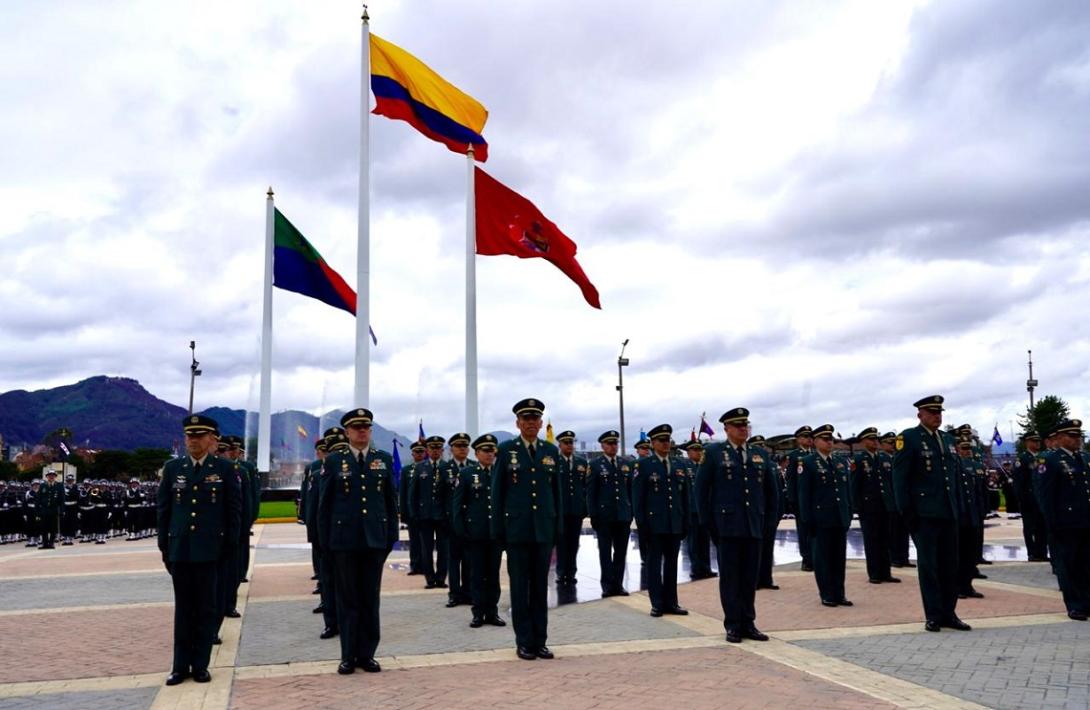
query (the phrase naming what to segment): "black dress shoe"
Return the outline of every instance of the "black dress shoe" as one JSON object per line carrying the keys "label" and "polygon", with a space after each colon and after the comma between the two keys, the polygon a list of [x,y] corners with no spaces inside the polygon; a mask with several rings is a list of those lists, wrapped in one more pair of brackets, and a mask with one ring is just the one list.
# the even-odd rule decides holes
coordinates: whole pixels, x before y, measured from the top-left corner
{"label": "black dress shoe", "polygon": [[853,602],[843,598],[837,601],[838,606],[842,606],[849,607],[854,606]]}
{"label": "black dress shoe", "polygon": [[348,661],[343,661],[339,663],[337,669],[337,673],[342,675],[346,675],[353,674],[355,670],[354,664]]}
{"label": "black dress shoe", "polygon": [[867,583],[875,584],[879,584],[883,583],[884,580],[878,579],[869,578]]}
{"label": "black dress shoe", "polygon": [[485,622],[490,625],[500,627],[506,626],[506,622],[501,618],[497,615],[491,615],[485,618]]}
{"label": "black dress shoe", "polygon": [[221,645],[223,642],[221,637],[217,635],[212,642],[213,645]]}
{"label": "black dress shoe", "polygon": [[715,578],[719,576],[718,573],[714,572],[709,572],[706,574],[706,578]]}
{"label": "black dress shoe", "polygon": [[813,572],[814,570],[813,566],[809,564],[804,563],[800,566],[801,571],[808,572]]}
{"label": "black dress shoe", "polygon": [[978,561],[978,564],[988,565],[992,565],[994,561],[983,559],[982,559]]}
{"label": "black dress shoe", "polygon": [[975,572],[972,577],[975,579],[986,579],[989,577],[979,572]]}
{"label": "black dress shoe", "polygon": [[324,639],[323,640],[331,638],[336,637],[339,633],[337,629],[326,627],[320,634],[320,639]]}
{"label": "black dress shoe", "polygon": [[1073,620],[1080,621],[1087,621],[1089,616],[1085,613],[1078,611],[1068,611],[1068,617]]}
{"label": "black dress shoe", "polygon": [[906,562],[902,565],[906,568],[916,568],[917,565],[913,563],[909,562]]}
{"label": "black dress shoe", "polygon": [[519,659],[526,660],[536,660],[537,656],[536,652],[530,649],[525,647],[519,646],[516,652]]}
{"label": "black dress shoe", "polygon": [[479,628],[484,625],[484,620],[479,616],[474,616],[469,624],[470,628]]}
{"label": "black dress shoe", "polygon": [[650,616],[657,618],[663,616],[663,612],[659,609],[653,606],[650,610]]}
{"label": "black dress shoe", "polygon": [[675,615],[684,616],[689,614],[688,610],[676,605],[675,606],[669,607],[663,610],[663,613],[671,615]]}
{"label": "black dress shoe", "polygon": [[742,632],[745,637],[756,641],[769,641],[769,636],[761,632],[755,627],[751,626],[748,630]]}
{"label": "black dress shoe", "polygon": [[311,613],[318,614],[323,613],[324,611],[324,606],[320,605],[319,606],[313,609]]}
{"label": "black dress shoe", "polygon": [[229,618],[240,618],[241,616],[240,612],[236,609],[232,609],[226,612],[225,611],[225,616]]}
{"label": "black dress shoe", "polygon": [[[984,594],[972,589],[964,593],[965,598],[984,598]],[[961,597],[961,595],[958,596]]]}
{"label": "black dress shoe", "polygon": [[611,590],[603,590],[601,594],[601,598],[606,598],[610,597],[615,596],[615,593]]}
{"label": "black dress shoe", "polygon": [[901,580],[898,578],[890,576],[882,580],[881,581],[885,583],[901,583]]}
{"label": "black dress shoe", "polygon": [[902,568],[906,566],[904,563],[898,562],[893,562],[892,561],[891,566],[895,568]]}
{"label": "black dress shoe", "polygon": [[366,672],[371,673],[376,673],[381,672],[381,666],[373,657],[362,661],[358,662],[357,666]]}
{"label": "black dress shoe", "polygon": [[243,577],[240,581],[240,583],[248,583],[249,581],[249,579],[245,577]]}
{"label": "black dress shoe", "polygon": [[437,585],[433,582],[430,581],[426,583],[425,588],[426,589],[432,589],[436,588]]}
{"label": "black dress shoe", "polygon": [[736,630],[730,630],[726,632],[726,641],[732,643],[742,643],[742,635],[740,631]]}
{"label": "black dress shoe", "polygon": [[188,677],[188,673],[180,672],[173,672],[168,675],[164,685],[171,686],[180,684]]}
{"label": "black dress shoe", "polygon": [[536,651],[536,656],[541,659],[545,659],[547,660],[552,659],[555,657],[553,652],[546,646],[540,646]]}
{"label": "black dress shoe", "polygon": [[618,596],[622,596],[626,597],[631,595],[623,588],[619,588],[613,591],[613,595]]}
{"label": "black dress shoe", "polygon": [[317,587],[310,593],[314,595],[320,594],[320,588],[317,588]]}
{"label": "black dress shoe", "polygon": [[448,584],[446,582],[438,581],[440,582],[435,582],[434,585],[437,588],[448,588]]}
{"label": "black dress shoe", "polygon": [[316,574],[309,578],[313,581],[317,581],[319,580],[319,576]]}
{"label": "black dress shoe", "polygon": [[451,598],[453,599],[448,599],[448,600],[445,605],[446,608],[453,608],[458,606],[459,602],[455,599]]}
{"label": "black dress shoe", "polygon": [[821,603],[823,606],[830,607],[834,607],[838,606],[838,602],[822,599],[821,598]]}
{"label": "black dress shoe", "polygon": [[925,630],[929,632],[941,632],[941,626],[938,621],[929,620],[925,622]]}
{"label": "black dress shoe", "polygon": [[946,622],[941,624],[941,626],[954,629],[956,630],[967,631],[971,630],[971,626],[961,620],[958,617],[954,616]]}
{"label": "black dress shoe", "polygon": [[212,678],[210,672],[206,669],[202,670],[193,672],[192,676],[195,682],[200,683],[206,683],[210,682]]}
{"label": "black dress shoe", "polygon": [[775,584],[763,584],[757,586],[757,590],[778,590],[781,588]]}
{"label": "black dress shoe", "polygon": [[411,571],[407,572],[407,576],[416,576],[422,574],[421,572],[413,570],[409,570]]}

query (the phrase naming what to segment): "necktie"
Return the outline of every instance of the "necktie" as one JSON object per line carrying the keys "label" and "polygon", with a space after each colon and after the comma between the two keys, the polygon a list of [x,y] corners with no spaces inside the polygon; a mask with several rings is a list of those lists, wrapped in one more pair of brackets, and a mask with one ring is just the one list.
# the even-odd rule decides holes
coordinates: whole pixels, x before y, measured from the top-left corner
{"label": "necktie", "polygon": [[361,468],[361,470],[364,466],[365,462],[363,452],[362,454],[362,451],[358,453],[357,458],[358,463]]}
{"label": "necktie", "polygon": [[532,460],[536,458],[536,449],[535,445],[532,443],[528,445],[529,454]]}
{"label": "necktie", "polygon": [[202,466],[203,465],[199,462],[198,462],[194,464],[194,476],[199,478]]}
{"label": "necktie", "polygon": [[746,463],[746,456],[744,446],[740,445],[737,448],[740,457],[743,463]]}

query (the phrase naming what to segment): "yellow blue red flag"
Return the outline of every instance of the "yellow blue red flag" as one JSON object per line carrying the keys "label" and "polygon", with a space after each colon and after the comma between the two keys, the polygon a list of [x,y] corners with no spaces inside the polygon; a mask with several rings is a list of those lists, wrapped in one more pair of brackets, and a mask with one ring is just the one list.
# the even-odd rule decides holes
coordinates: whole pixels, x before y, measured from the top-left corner
{"label": "yellow blue red flag", "polygon": [[464,155],[472,145],[475,159],[480,162],[487,161],[488,145],[481,134],[489,113],[482,104],[450,83],[414,56],[392,43],[370,34],[371,89],[376,99],[375,114],[406,121],[426,136],[445,145],[453,151]]}

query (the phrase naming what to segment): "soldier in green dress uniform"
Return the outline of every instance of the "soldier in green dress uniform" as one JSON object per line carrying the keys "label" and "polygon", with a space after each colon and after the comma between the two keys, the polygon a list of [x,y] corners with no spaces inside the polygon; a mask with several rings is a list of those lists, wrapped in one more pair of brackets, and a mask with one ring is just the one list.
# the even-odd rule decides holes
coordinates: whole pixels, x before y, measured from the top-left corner
{"label": "soldier in green dress uniform", "polygon": [[513,408],[519,435],[498,446],[496,469],[492,482],[492,536],[506,548],[513,623],[516,639],[518,657],[525,660],[550,659],[555,656],[547,646],[547,594],[550,559],[563,513],[558,468],[559,451],[556,446],[536,437],[541,427],[544,405],[539,399],[530,398],[519,401]]}
{"label": "soldier in green dress uniform", "polygon": [[920,424],[901,433],[896,440],[893,475],[896,504],[911,535],[917,551],[918,576],[926,619],[925,626],[926,631],[939,632],[943,627],[969,631],[971,627],[956,616],[957,592],[957,566],[959,506],[957,494],[958,459],[952,437],[941,430],[944,398],[933,394],[914,403]]}
{"label": "soldier in green dress uniform", "polygon": [[215,455],[217,424],[213,419],[200,415],[189,415],[183,421],[187,455],[167,462],[164,466],[157,496],[158,545],[164,564],[172,579],[175,599],[173,664],[166,685],[175,685],[190,677],[199,682],[209,682],[211,678],[208,667],[212,646],[219,623],[219,591],[218,576],[224,557],[233,553],[241,522],[241,490],[231,464]]}
{"label": "soldier in green dress uniform", "polygon": [[577,566],[577,557],[584,519],[587,513],[586,496],[586,486],[589,468],[586,458],[574,454],[576,434],[572,431],[566,430],[557,434],[557,442],[560,453],[559,466],[560,485],[562,493],[564,515],[557,548],[556,581],[557,585],[575,586],[576,582]]}
{"label": "soldier in green dress uniform", "polygon": [[797,479],[799,461],[812,452],[813,443],[812,430],[811,426],[801,426],[793,433],[797,443],[797,447],[788,453],[785,474],[785,488],[789,506],[788,511],[795,516],[796,535],[802,560],[801,567],[802,571],[813,571],[811,532],[809,525],[801,520],[799,513],[798,483]]}
{"label": "soldier in green dress uniform", "polygon": [[308,521],[307,511],[308,507],[308,496],[312,491],[316,502],[317,494],[317,483],[327,448],[324,438],[319,438],[314,445],[316,458],[308,465],[303,474],[298,501],[297,520],[306,526],[307,536],[307,542],[311,544],[312,580],[319,581],[319,546],[317,538],[317,520]]}
{"label": "soldier in green dress uniform", "polygon": [[[448,511],[447,530],[447,538],[449,569],[449,590],[447,608],[471,603],[469,559],[465,549],[465,542],[453,527],[453,508]],[[469,465],[468,455],[470,444],[470,434],[462,432],[452,434],[447,441],[451,454],[451,459],[441,463],[439,467],[441,482],[446,488],[445,497],[453,506],[453,492],[459,482],[461,471]]]}
{"label": "soldier in green dress uniform", "polygon": [[65,499],[65,490],[63,485],[57,481],[55,471],[49,468],[45,475],[46,480],[45,484],[40,486],[38,493],[37,508],[40,520],[42,539],[41,549],[54,549],[56,537],[59,529],[61,512]]}
{"label": "soldier in green dress uniform", "polygon": [[379,672],[381,668],[374,657],[380,638],[380,596],[382,572],[387,558],[399,536],[396,489],[393,479],[393,460],[389,453],[371,446],[372,412],[365,408],[356,408],[343,415],[341,421],[348,439],[349,450],[330,453],[323,463],[324,487],[320,491],[318,516],[320,543],[332,553],[342,659],[337,670],[338,674],[352,674],[357,666],[367,672]]}
{"label": "soldier in green dress uniform", "polygon": [[628,461],[617,457],[619,433],[612,429],[601,434],[598,438],[603,454],[590,462],[587,484],[587,507],[592,527],[596,533],[600,564],[600,578],[603,597],[629,595],[623,585],[632,519],[629,478],[632,465]]}
{"label": "soldier in green dress uniform", "polygon": [[426,581],[426,588],[446,588],[447,565],[448,557],[447,530],[449,523],[449,513],[448,488],[441,476],[441,459],[445,441],[443,437],[434,435],[424,439],[428,457],[416,464],[408,493],[410,514],[417,523],[420,546],[420,560]]}
{"label": "soldier in green dress uniform", "polygon": [[1027,431],[1022,436],[1023,450],[1018,456],[1012,471],[1013,484],[1021,505],[1023,536],[1027,549],[1029,562],[1040,562],[1048,560],[1047,529],[1042,512],[1033,490],[1033,480],[1037,465],[1036,458],[1041,448],[1041,436],[1035,432]]}
{"label": "soldier in green dress uniform", "polygon": [[909,560],[909,532],[897,507],[894,493],[892,471],[897,436],[895,432],[890,431],[882,435],[879,440],[880,448],[879,454],[882,465],[882,473],[887,493],[887,513],[889,521],[889,553],[892,567],[901,568],[913,568],[917,566]]}
{"label": "soldier in green dress uniform", "polygon": [[845,595],[846,535],[852,519],[849,474],[850,462],[841,457],[833,456],[834,427],[829,423],[813,429],[814,452],[802,458],[797,469],[800,519],[810,526],[812,537],[812,560],[821,603],[826,606],[853,606]]}
{"label": "soldier in green dress uniform", "polygon": [[633,515],[639,527],[642,546],[646,547],[648,588],[651,605],[650,616],[660,617],[664,614],[685,615],[689,613],[678,604],[677,587],[677,567],[681,541],[688,532],[690,496],[686,469],[681,460],[671,456],[671,442],[672,426],[661,424],[649,430],[648,436],[652,443],[653,454],[636,461],[632,486],[632,501]]}
{"label": "soldier in green dress uniform", "polygon": [[767,505],[776,495],[775,466],[763,450],[749,450],[746,443],[749,432],[749,410],[742,406],[726,411],[719,419],[725,429],[727,441],[708,444],[696,478],[699,519],[717,542],[720,599],[723,610],[727,642],[740,643],[743,638],[766,642],[769,638],[755,627],[755,599],[760,560],[761,541],[775,511]]}
{"label": "soldier in green dress uniform", "polygon": [[[313,520],[315,545],[319,548],[319,580],[316,593],[320,594],[320,603],[312,612],[323,614],[324,627],[318,638],[325,640],[339,635],[338,610],[336,595],[335,567],[332,552],[321,544],[318,518],[319,504],[322,493],[331,479],[323,474],[325,470],[323,457],[322,466],[317,475],[317,481],[313,492],[308,498],[308,520]],[[326,430],[323,437],[327,449],[326,458],[333,453],[343,453],[349,450],[348,440],[343,428],[335,426]]]}
{"label": "soldier in green dress uniform", "polygon": [[[778,590],[779,586],[775,584],[773,577],[774,557],[774,552],[776,533],[783,511],[779,484],[781,479],[778,466],[773,462],[772,468],[777,484],[775,488],[777,494],[774,500],[765,502],[770,506],[766,516],[767,524],[762,534],[761,559],[758,575],[758,582],[757,589]],[[761,451],[768,461],[773,461],[764,436],[760,435],[754,435],[747,442],[747,448]]]}
{"label": "soldier in green dress uniform", "polygon": [[497,626],[507,625],[498,615],[498,603],[500,595],[499,572],[503,549],[491,536],[491,524],[493,509],[491,498],[491,484],[495,469],[497,442],[495,435],[484,434],[472,442],[478,461],[470,463],[459,471],[459,478],[452,495],[452,521],[454,532],[464,541],[469,562],[469,583],[472,602],[471,628],[478,628],[486,624]]}
{"label": "soldier in green dress uniform", "polygon": [[684,445],[687,455],[685,462],[686,470],[689,477],[690,509],[689,531],[686,540],[686,547],[690,563],[690,577],[693,581],[716,577],[716,573],[712,571],[710,563],[710,547],[711,541],[707,530],[699,521],[696,499],[696,474],[704,455],[704,446],[699,440],[692,440]]}
{"label": "soldier in green dress uniform", "polygon": [[417,465],[426,458],[426,447],[422,440],[411,443],[410,450],[412,461],[402,469],[399,485],[399,508],[402,522],[406,527],[408,531],[410,554],[410,566],[407,574],[411,576],[423,574],[423,566],[421,562],[421,555],[418,524],[412,514],[412,510],[409,504],[409,493]]}
{"label": "soldier in green dress uniform", "polygon": [[1083,448],[1082,421],[1070,418],[1060,423],[1051,432],[1054,448],[1037,456],[1037,467],[1034,476],[1034,492],[1051,535],[1050,547],[1055,570],[1068,615],[1072,620],[1086,621],[1090,612],[1090,460]]}
{"label": "soldier in green dress uniform", "polygon": [[243,530],[240,534],[239,577],[241,584],[249,581],[247,577],[250,560],[250,543],[249,539],[252,535],[252,527],[259,517],[261,497],[261,482],[260,475],[254,463],[246,459],[243,438],[238,436],[231,436],[229,456],[245,473],[245,479],[248,491],[251,497],[251,504],[249,508],[250,516],[249,520],[243,518]]}
{"label": "soldier in green dress uniform", "polygon": [[892,500],[892,459],[884,459],[879,449],[878,432],[875,427],[866,427],[857,436],[864,449],[853,456],[851,471],[851,497],[853,510],[858,513],[863,535],[868,581],[873,584],[888,583],[899,583],[900,579],[893,577],[891,573],[890,546],[889,536],[890,528],[888,505]]}
{"label": "soldier in green dress uniform", "polygon": [[958,555],[958,575],[957,582],[959,599],[970,598],[981,598],[985,595],[973,589],[972,582],[977,571],[976,564],[980,557],[979,538],[982,531],[987,502],[980,484],[984,475],[983,466],[973,455],[973,443],[971,435],[959,438],[957,445],[958,453],[958,465],[957,488],[959,508]]}

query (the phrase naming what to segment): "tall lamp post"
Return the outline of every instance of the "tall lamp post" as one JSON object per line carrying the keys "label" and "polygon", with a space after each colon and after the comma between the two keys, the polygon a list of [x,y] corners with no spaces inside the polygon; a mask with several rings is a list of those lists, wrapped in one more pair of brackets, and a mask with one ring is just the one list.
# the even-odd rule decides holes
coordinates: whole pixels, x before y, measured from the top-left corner
{"label": "tall lamp post", "polygon": [[626,338],[623,342],[621,351],[617,361],[618,367],[618,384],[616,388],[619,394],[620,426],[620,452],[623,456],[625,452],[625,425],[624,414],[623,391],[623,367],[629,366],[629,359],[623,356],[625,348],[630,340]]}
{"label": "tall lamp post", "polygon": [[190,341],[189,346],[192,352],[191,373],[191,380],[189,400],[189,406],[188,410],[191,415],[193,412],[193,407],[195,383],[195,378],[201,375],[202,372],[199,368],[199,363],[195,358],[195,341]]}
{"label": "tall lamp post", "polygon": [[1028,351],[1029,358],[1028,363],[1029,373],[1029,377],[1026,383],[1030,401],[1030,408],[1034,408],[1034,398],[1033,394],[1035,389],[1039,383],[1033,376],[1032,350]]}

